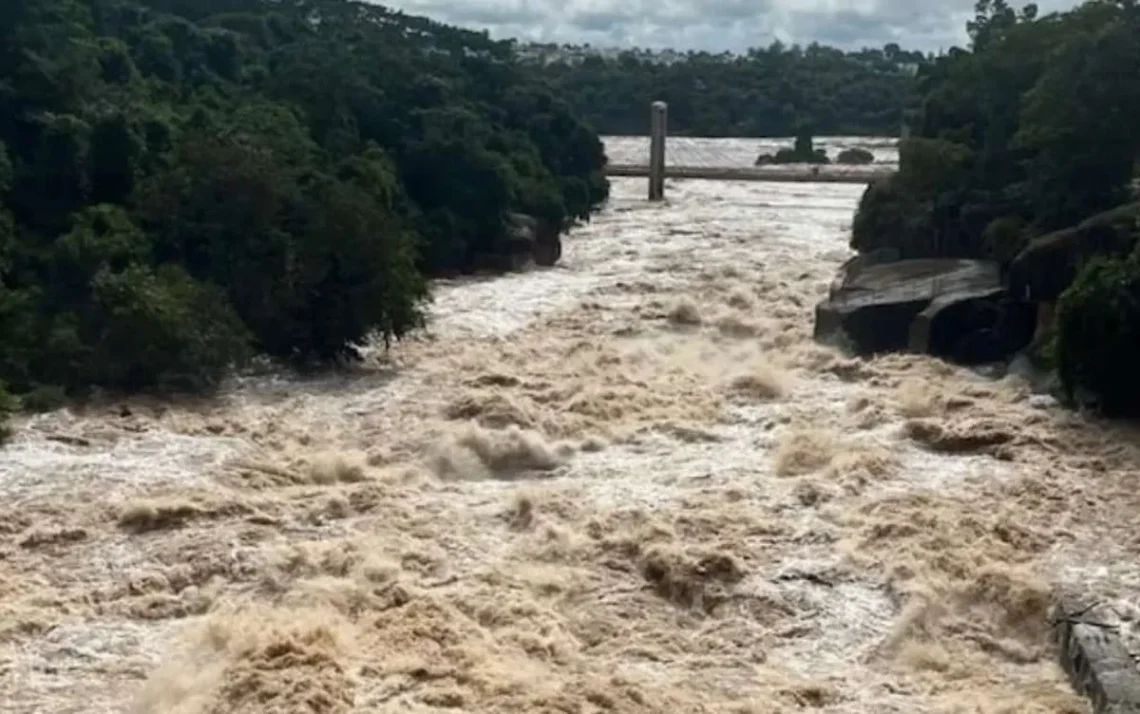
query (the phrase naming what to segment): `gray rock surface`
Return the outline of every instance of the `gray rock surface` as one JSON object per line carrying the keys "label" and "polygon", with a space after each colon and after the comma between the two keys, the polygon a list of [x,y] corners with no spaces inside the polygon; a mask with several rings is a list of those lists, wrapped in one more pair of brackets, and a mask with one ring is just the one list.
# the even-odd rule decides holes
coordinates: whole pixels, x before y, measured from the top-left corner
{"label": "gray rock surface", "polygon": [[832,286],[830,297],[816,307],[815,338],[822,341],[832,340],[836,332],[843,332],[857,352],[865,354],[888,351],[907,350],[945,354],[953,351],[964,333],[976,331],[988,307],[1005,294],[998,265],[989,261],[945,259],[921,259],[850,265],[838,283]]}
{"label": "gray rock surface", "polygon": [[1134,659],[1128,651],[1118,630],[1118,624],[1106,608],[1086,605],[1076,598],[1062,597],[1055,602],[1053,618],[1061,665],[1069,677],[1073,687],[1091,701],[1093,714],[1140,714],[1140,672]]}
{"label": "gray rock surface", "polygon": [[495,254],[478,255],[475,260],[480,268],[498,271],[519,271],[535,265],[547,267],[555,265],[560,259],[562,254],[561,236],[558,227],[546,221],[522,213],[512,213],[508,218],[509,235],[507,239],[506,250]]}

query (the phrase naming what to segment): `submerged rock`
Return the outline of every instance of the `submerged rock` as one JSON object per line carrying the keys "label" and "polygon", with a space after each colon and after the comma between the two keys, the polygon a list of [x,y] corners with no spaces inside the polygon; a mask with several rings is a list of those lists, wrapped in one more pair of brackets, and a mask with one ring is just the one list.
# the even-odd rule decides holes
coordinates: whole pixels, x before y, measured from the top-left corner
{"label": "submerged rock", "polygon": [[534,248],[534,260],[537,265],[544,267],[551,267],[558,263],[562,255],[562,245],[560,232],[557,226],[548,221],[536,220]]}
{"label": "submerged rock", "polygon": [[805,152],[783,147],[774,154],[760,154],[754,162],[754,166],[763,166],[789,164],[829,164],[831,160],[827,157],[825,149],[816,149]]}
{"label": "submerged rock", "polygon": [[874,155],[869,151],[865,149],[854,147],[840,152],[836,159],[836,163],[847,165],[865,165],[874,163]]}

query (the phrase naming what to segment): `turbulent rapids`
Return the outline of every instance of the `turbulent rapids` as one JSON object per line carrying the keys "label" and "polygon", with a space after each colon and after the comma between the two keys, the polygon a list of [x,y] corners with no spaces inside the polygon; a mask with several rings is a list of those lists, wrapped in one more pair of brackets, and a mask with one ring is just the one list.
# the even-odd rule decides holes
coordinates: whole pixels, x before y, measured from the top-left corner
{"label": "turbulent rapids", "polygon": [[676,182],[661,206],[644,202],[644,180],[619,179],[607,211],[571,235],[556,269],[438,285],[431,331],[352,373],[314,379],[257,377],[233,385],[219,401],[178,405],[140,400],[26,421],[0,460],[0,706],[4,712],[271,713],[298,712],[783,712],[1033,714],[1088,711],[1055,664],[1047,612],[1051,592],[1072,586],[1110,603],[1134,627],[1139,590],[1140,452],[1134,432],[1065,413],[1012,377],[995,382],[920,356],[857,361],[810,341],[812,309],[848,252],[846,235],[861,186]]}

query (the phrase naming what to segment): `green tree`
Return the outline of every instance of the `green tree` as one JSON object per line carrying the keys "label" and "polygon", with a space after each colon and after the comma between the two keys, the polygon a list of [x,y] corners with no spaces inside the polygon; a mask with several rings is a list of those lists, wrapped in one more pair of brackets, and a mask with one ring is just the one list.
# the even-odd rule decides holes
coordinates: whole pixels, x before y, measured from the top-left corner
{"label": "green tree", "polygon": [[1140,414],[1140,374],[1135,367],[1140,356],[1140,261],[1133,259],[1096,259],[1088,263],[1058,302],[1057,319],[1056,359],[1062,382],[1069,397],[1073,398],[1082,392],[1093,396],[1105,413],[1114,416],[1135,416]]}
{"label": "green tree", "polygon": [[569,107],[554,100],[543,79],[517,60],[514,45],[375,5],[347,0],[310,0],[282,3],[245,0],[11,0],[0,4],[0,332],[0,379],[30,404],[46,403],[45,396],[91,389],[209,389],[255,352],[287,360],[322,363],[359,356],[358,346],[375,335],[387,346],[423,325],[431,275],[475,268],[479,257],[513,251],[511,218],[522,211],[558,231],[590,215],[609,195],[599,138]]}
{"label": "green tree", "polygon": [[[983,51],[996,42],[1000,41],[1010,29],[1014,27],[1018,20],[1017,14],[1008,4],[1005,0],[978,0],[975,4],[975,18],[967,23],[967,31],[970,37],[974,51]],[[1031,5],[1026,8],[1023,17],[1032,20],[1036,15],[1036,6]]]}
{"label": "green tree", "polygon": [[1072,225],[1093,213],[1108,209],[1127,200],[1136,155],[1140,147],[1140,132],[1132,119],[1140,110],[1140,45],[1140,23],[1126,16],[1118,16],[1093,29],[1078,28],[1054,54],[1050,63],[1032,90],[1026,94],[1023,123],[1017,138],[1029,154],[1026,187],[1037,226],[1044,231]]}
{"label": "green tree", "polygon": [[171,389],[198,391],[216,385],[230,368],[248,356],[248,343],[243,326],[218,290],[194,280],[176,265],[163,266],[156,271],[134,264],[120,273],[104,268],[94,277],[91,288],[94,308],[81,329],[91,333],[89,379],[100,384],[127,389],[139,389],[155,386]]}
{"label": "green tree", "polygon": [[1131,119],[1140,109],[1140,8],[1131,0],[1092,0],[1070,11],[1039,17],[1035,5],[1016,12],[1003,0],[980,0],[970,24],[971,51],[955,49],[920,69],[917,86],[922,99],[915,114],[915,136],[901,143],[899,173],[867,189],[854,221],[852,243],[860,251],[892,247],[905,257],[959,257],[996,259],[1010,270],[1012,293],[1046,301],[1059,297],[1055,341],[1056,362],[1068,394],[1093,397],[1108,414],[1133,414],[1140,403],[1140,387],[1133,368],[1140,339],[1140,270],[1135,258],[1124,258],[1140,241],[1133,183],[1140,144],[1140,126]]}
{"label": "green tree", "polygon": [[[887,216],[914,209],[928,212],[932,229],[926,240],[916,245],[913,235],[898,237],[914,255],[976,257],[1000,254],[1011,259],[1008,249],[993,253],[994,222],[1008,219],[1026,223],[1025,240],[1075,223],[1126,200],[1140,133],[1128,119],[1140,106],[1140,86],[1130,79],[1140,68],[1137,13],[1127,2],[1090,2],[1070,12],[1038,18],[1033,5],[1016,14],[1003,0],[981,0],[969,25],[973,51],[955,49],[919,71],[918,87],[922,97],[913,137],[900,145],[900,166],[895,200],[909,202],[889,211],[882,210],[882,193],[867,193],[864,203],[877,202],[876,215]],[[869,238],[885,229],[866,216],[853,245],[889,242],[891,237]]]}

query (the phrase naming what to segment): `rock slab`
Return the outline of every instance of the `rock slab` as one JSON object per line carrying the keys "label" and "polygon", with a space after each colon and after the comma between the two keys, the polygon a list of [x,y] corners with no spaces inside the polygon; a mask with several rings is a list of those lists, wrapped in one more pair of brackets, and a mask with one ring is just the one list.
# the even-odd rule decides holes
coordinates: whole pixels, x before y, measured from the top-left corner
{"label": "rock slab", "polygon": [[1140,714],[1140,671],[1126,648],[1108,613],[1102,607],[1086,605],[1073,597],[1058,598],[1054,606],[1055,635],[1060,652],[1060,664],[1067,674],[1073,687],[1091,701],[1094,714]]}
{"label": "rock slab", "polygon": [[976,315],[986,312],[985,304],[1001,299],[1005,293],[998,264],[988,261],[948,259],[913,259],[847,265],[841,278],[832,287],[829,297],[816,307],[815,339],[826,342],[839,333],[860,354],[907,350],[944,355],[953,351],[953,344],[966,333],[978,329]]}

